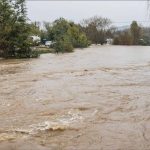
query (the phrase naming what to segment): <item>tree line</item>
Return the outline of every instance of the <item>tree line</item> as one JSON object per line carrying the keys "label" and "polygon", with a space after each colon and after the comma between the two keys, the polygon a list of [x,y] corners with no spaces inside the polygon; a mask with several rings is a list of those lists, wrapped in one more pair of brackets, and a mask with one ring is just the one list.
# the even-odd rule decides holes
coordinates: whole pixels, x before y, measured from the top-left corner
{"label": "tree line", "polygon": [[75,48],[80,47],[86,47],[91,44],[100,44],[102,45],[107,43],[107,39],[113,39],[113,43],[111,44],[118,45],[150,45],[150,28],[146,28],[141,26],[135,21],[132,22],[129,28],[122,30],[118,30],[118,28],[113,26],[111,20],[107,18],[97,17],[99,16],[95,16],[90,18],[82,20],[80,24],[76,24],[72,21],[68,21],[63,18],[58,19],[51,23],[45,23],[45,30],[41,30],[41,34],[38,35],[43,39],[46,39],[54,41],[57,41],[58,45],[61,49],[61,44],[59,43],[60,39],[62,40],[63,38],[64,43],[68,42],[68,46],[70,42],[72,46],[73,47]]}
{"label": "tree line", "polygon": [[[56,19],[55,21],[51,23],[47,22],[44,23],[44,27],[45,29],[40,31],[39,34],[40,38],[41,37],[43,44],[45,39],[52,41],[56,42],[55,43],[53,47],[56,51],[57,52],[69,52],[73,51],[73,48],[84,48],[90,45],[91,44],[102,44],[106,43],[106,39],[113,36],[114,29],[115,28],[111,27],[111,22],[109,19],[96,16],[95,16],[85,20],[80,21],[82,22],[78,24],[77,24],[72,21],[69,21],[63,18]],[[35,29],[39,29],[39,27],[35,26]]]}
{"label": "tree line", "polygon": [[82,20],[81,22],[77,24],[72,21],[67,20],[63,18],[59,18],[52,22],[44,22],[44,28],[41,29],[38,22],[31,23],[27,17],[27,11],[25,3],[25,0],[1,0],[0,3],[0,56],[6,58],[25,58],[38,57],[37,51],[33,51],[32,48],[35,44],[29,37],[33,35],[38,35],[41,39],[41,44],[44,44],[45,40],[54,42],[52,46],[56,52],[72,52],[74,48],[83,48],[87,47],[91,44],[101,44],[101,45],[105,44],[107,39],[110,38],[115,39],[113,44],[118,45],[150,45],[150,29],[148,28],[143,28],[135,21],[132,22],[130,28],[122,31],[118,31],[116,27],[112,26],[112,23],[110,19],[97,16]]}
{"label": "tree line", "polygon": [[139,24],[135,21],[134,20],[130,26],[130,28],[126,29],[125,30],[116,32],[114,36],[114,45],[150,45],[150,28],[146,28],[142,27],[139,25],[137,25]]}

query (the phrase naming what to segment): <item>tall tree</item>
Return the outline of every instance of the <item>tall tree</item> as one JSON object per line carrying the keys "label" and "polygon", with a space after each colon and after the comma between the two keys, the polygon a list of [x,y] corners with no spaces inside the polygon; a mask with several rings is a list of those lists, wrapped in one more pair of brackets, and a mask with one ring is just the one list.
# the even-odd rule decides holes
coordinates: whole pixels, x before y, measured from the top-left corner
{"label": "tall tree", "polygon": [[133,45],[135,45],[139,44],[139,41],[141,37],[141,27],[139,27],[138,23],[135,21],[133,21],[130,27],[131,34],[133,41]]}
{"label": "tall tree", "polygon": [[30,57],[30,53],[31,51],[29,45],[28,39],[29,35],[29,25],[27,24],[26,9],[25,4],[25,0],[14,0],[16,1],[10,0],[1,0],[0,3],[0,45],[0,49],[2,52],[4,57]]}
{"label": "tall tree", "polygon": [[11,26],[13,25],[11,25],[14,19],[15,19],[14,16],[11,15],[16,13],[15,12],[12,8],[12,1],[10,0],[1,0],[0,3],[0,11],[1,9],[0,14],[0,50],[4,51],[4,49],[6,54],[6,50],[7,52],[9,48],[8,48],[10,44],[11,44],[9,40],[10,36],[11,31],[12,33],[12,28]]}
{"label": "tall tree", "polygon": [[92,17],[88,19],[83,20],[81,23],[82,28],[83,30],[86,34],[90,41],[92,41],[92,43],[97,44],[104,44],[106,40],[107,36],[108,29],[110,28],[111,22],[109,19],[96,16]]}

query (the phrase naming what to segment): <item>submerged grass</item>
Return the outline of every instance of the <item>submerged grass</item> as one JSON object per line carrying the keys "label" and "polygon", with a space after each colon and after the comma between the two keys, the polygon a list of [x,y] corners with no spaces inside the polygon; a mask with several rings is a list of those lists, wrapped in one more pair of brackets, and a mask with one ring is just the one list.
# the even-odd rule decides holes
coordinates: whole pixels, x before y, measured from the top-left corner
{"label": "submerged grass", "polygon": [[37,46],[39,47],[35,47],[34,46],[33,51],[37,52],[40,56],[40,54],[50,53],[54,53],[56,51],[54,49],[43,46]]}

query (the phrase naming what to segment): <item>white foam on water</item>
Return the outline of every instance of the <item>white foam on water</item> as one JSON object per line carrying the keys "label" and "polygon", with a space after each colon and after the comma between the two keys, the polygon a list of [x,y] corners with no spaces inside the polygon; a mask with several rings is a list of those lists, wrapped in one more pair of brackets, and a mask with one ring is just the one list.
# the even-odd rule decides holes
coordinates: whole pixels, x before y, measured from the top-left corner
{"label": "white foam on water", "polygon": [[18,132],[26,134],[35,134],[41,131],[51,130],[53,131],[60,130],[64,130],[70,127],[76,122],[83,120],[83,116],[80,115],[79,112],[75,112],[72,110],[71,110],[65,115],[63,115],[58,117],[53,120],[49,121],[49,120],[36,124],[33,124],[28,127],[28,129],[15,129],[15,132]]}
{"label": "white foam on water", "polygon": [[88,113],[86,112],[81,111],[74,109],[72,109],[65,114],[58,116],[57,116],[51,120],[47,120],[36,124],[32,124],[30,125],[26,128],[19,128],[4,132],[0,134],[0,141],[15,140],[13,139],[20,138],[27,138],[31,135],[33,135],[37,134],[41,132],[48,131],[63,131],[72,128],[76,127],[77,124],[82,122],[83,120],[92,118],[97,114],[98,110],[96,109],[93,111],[88,111]]}

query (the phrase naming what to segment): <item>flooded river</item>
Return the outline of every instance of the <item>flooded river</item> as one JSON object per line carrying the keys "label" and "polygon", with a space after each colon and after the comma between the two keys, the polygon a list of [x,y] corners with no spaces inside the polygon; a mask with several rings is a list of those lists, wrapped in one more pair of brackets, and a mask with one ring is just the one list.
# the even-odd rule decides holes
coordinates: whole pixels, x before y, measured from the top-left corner
{"label": "flooded river", "polygon": [[93,46],[86,49],[77,49],[74,53],[54,55],[56,54],[43,54],[39,59],[21,60],[0,60],[0,150],[127,150],[150,150],[150,47],[141,47],[137,46],[133,47],[121,46]]}

